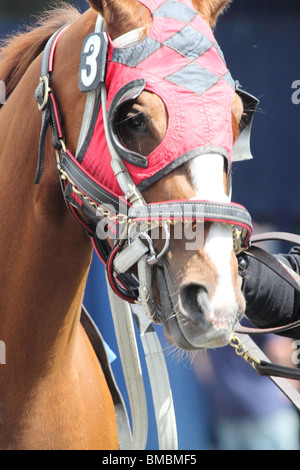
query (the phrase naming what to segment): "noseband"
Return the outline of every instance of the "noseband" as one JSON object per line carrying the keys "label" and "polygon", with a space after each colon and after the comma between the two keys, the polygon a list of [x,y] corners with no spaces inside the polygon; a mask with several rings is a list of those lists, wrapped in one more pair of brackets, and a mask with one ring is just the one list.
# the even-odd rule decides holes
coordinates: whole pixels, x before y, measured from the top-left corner
{"label": "noseband", "polygon": [[[70,25],[65,26],[51,37],[45,49],[42,62],[42,77],[36,92],[36,99],[42,115],[42,126],[40,138],[38,166],[35,181],[36,185],[41,181],[44,165],[44,150],[46,134],[49,126],[52,132],[52,139],[56,154],[58,173],[65,202],[75,218],[83,227],[91,238],[98,255],[106,266],[108,278],[113,291],[124,300],[133,303],[142,303],[153,320],[160,323],[152,292],[152,268],[168,250],[170,237],[170,226],[180,223],[193,223],[216,222],[232,225],[234,250],[237,255],[247,248],[252,231],[251,218],[244,206],[233,203],[219,203],[192,200],[172,201],[156,204],[147,204],[124,163],[122,152],[117,151],[109,123],[107,108],[107,93],[105,79],[107,36],[103,29],[103,19],[98,19],[96,33],[88,36],[83,48],[83,55],[89,40],[93,45],[100,40],[100,48],[97,57],[98,62],[97,73],[87,89],[87,102],[78,147],[80,149],[90,125],[96,102],[100,100],[103,116],[103,121],[106,141],[111,155],[111,164],[114,174],[125,197],[120,197],[93,177],[81,164],[78,159],[68,150],[64,135],[58,106],[51,84],[56,46],[61,36]],[[161,253],[156,253],[149,232],[155,227],[162,227],[165,234],[165,244]],[[130,271],[134,264],[138,265],[139,280]],[[109,246],[107,235],[114,240],[114,247]],[[99,231],[99,225],[105,230]],[[144,88],[145,84],[138,84]]]}

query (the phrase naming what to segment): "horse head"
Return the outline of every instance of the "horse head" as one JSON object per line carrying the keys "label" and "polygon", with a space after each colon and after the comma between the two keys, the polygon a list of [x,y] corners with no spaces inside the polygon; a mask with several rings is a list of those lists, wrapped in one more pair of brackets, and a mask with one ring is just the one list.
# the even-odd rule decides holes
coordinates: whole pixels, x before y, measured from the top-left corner
{"label": "horse head", "polygon": [[[164,200],[168,213],[163,219],[171,221],[167,250],[162,222],[156,229],[161,235],[150,234],[150,244],[155,253],[164,253],[153,269],[154,294],[148,294],[162,314],[166,336],[170,342],[184,349],[193,349],[222,346],[229,342],[235,324],[243,315],[245,306],[237,264],[232,230],[234,223],[223,223],[226,218],[223,209],[230,206],[231,168],[234,142],[239,139],[239,128],[245,114],[243,100],[226,66],[223,56],[211,30],[220,14],[230,2],[217,0],[187,1],[106,1],[92,0],[90,5],[103,16],[109,37],[106,82],[108,97],[109,132],[113,147],[121,155],[133,182],[152,211],[150,217],[162,220],[155,212],[166,208],[155,204]],[[111,155],[103,138],[103,122],[99,117],[96,126],[98,138],[94,136],[84,150],[83,163],[94,176],[117,194],[123,194],[110,166]],[[200,210],[201,215],[188,218],[184,210]],[[95,152],[101,153],[101,162],[95,167]],[[210,217],[201,212],[199,203],[205,213],[206,203],[208,203]],[[180,212],[180,222],[172,217],[174,210]],[[137,210],[139,222],[145,221],[145,215]],[[190,206],[194,200],[196,209]],[[193,233],[194,243],[189,240]]]}

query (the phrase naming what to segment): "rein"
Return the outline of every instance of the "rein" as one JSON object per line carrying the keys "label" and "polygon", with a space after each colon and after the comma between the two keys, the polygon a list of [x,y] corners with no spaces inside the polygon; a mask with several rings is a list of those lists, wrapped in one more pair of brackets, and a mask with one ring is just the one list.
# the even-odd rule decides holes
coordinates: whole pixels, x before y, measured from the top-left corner
{"label": "rein", "polygon": [[[277,258],[261,248],[254,245],[257,243],[274,240],[288,242],[296,245],[300,245],[300,236],[296,234],[292,234],[283,232],[269,232],[261,234],[252,237],[251,241],[251,245],[247,251],[247,255],[256,259],[261,263],[262,263],[274,272],[298,292],[300,292],[300,276],[293,271],[278,260]],[[250,328],[239,325],[235,331],[236,333],[251,334],[276,334],[290,330],[300,326],[300,320],[281,326],[270,328]]]}
{"label": "rein", "polygon": [[[300,380],[300,370],[296,368],[287,367],[271,363],[267,357],[254,342],[249,335],[278,334],[296,328],[300,326],[300,320],[282,326],[271,328],[250,328],[239,325],[235,328],[230,345],[234,348],[237,355],[243,358],[246,362],[250,364],[259,375],[269,377],[294,405],[300,411],[300,394],[296,389],[288,380]],[[300,292],[300,276],[283,264],[277,258],[255,244],[262,242],[273,240],[288,242],[296,245],[300,245],[300,235],[282,232],[269,232],[253,236],[251,240],[251,245],[247,251],[247,255],[254,258],[265,265],[290,285],[298,292]]]}

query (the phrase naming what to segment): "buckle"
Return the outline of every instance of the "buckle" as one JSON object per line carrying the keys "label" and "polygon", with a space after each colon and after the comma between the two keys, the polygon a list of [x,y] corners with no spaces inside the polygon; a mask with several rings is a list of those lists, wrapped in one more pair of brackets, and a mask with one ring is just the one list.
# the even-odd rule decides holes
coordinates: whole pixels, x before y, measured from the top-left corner
{"label": "buckle", "polygon": [[43,111],[45,108],[48,102],[49,96],[50,91],[51,93],[51,89],[49,86],[49,79],[48,75],[40,78],[40,82],[36,90],[35,95],[36,100],[38,104],[38,107],[39,111]]}

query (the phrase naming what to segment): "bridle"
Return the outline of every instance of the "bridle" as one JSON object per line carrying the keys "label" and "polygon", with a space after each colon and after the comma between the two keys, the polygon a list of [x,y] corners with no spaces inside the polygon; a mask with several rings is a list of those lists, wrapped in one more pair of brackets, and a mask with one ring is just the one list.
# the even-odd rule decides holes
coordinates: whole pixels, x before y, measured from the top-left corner
{"label": "bridle", "polygon": [[[233,203],[216,203],[204,201],[169,201],[158,204],[147,204],[138,188],[134,183],[121,157],[116,151],[109,128],[107,108],[107,92],[103,76],[97,85],[97,89],[89,92],[87,102],[85,117],[94,109],[96,100],[101,100],[105,137],[111,154],[114,173],[124,194],[122,199],[87,173],[68,149],[63,134],[59,110],[51,84],[51,78],[54,66],[55,49],[60,37],[69,25],[56,32],[50,40],[44,52],[41,81],[36,93],[36,98],[43,116],[39,153],[39,162],[35,182],[39,183],[43,174],[45,137],[49,124],[52,130],[53,144],[56,152],[58,172],[65,201],[72,214],[88,233],[101,260],[105,263],[111,287],[122,299],[131,302],[139,302],[141,292],[143,297],[153,297],[149,292],[149,284],[145,295],[145,285],[139,289],[137,280],[129,271],[132,265],[125,262],[127,270],[121,269],[118,261],[119,270],[115,269],[115,257],[123,252],[122,258],[134,259],[136,264],[142,257],[147,256],[147,263],[141,263],[151,269],[168,249],[169,235],[169,226],[182,222],[218,222],[232,225],[235,254],[247,249],[252,231],[251,217],[243,206]],[[114,236],[115,244],[112,250],[106,239],[100,239],[97,235],[97,225],[105,218],[109,228],[112,224],[119,234]],[[166,241],[163,253],[156,253],[148,231],[161,225],[166,235]],[[145,252],[145,244],[136,240],[141,238],[147,241],[148,248]],[[106,33],[102,32],[102,43],[106,43]],[[150,310],[154,319],[158,320],[158,316],[153,314],[153,305]],[[133,230],[139,223],[139,230]],[[82,127],[86,129],[85,120]],[[135,257],[131,258],[134,250]],[[81,135],[80,141],[84,140]]]}
{"label": "bridle", "polygon": [[[35,180],[36,185],[41,181],[44,165],[44,151],[46,134],[50,125],[52,136],[52,141],[56,154],[57,169],[64,199],[69,210],[91,239],[98,255],[105,265],[110,288],[117,298],[123,302],[141,306],[149,321],[143,331],[143,335],[150,328],[151,322],[161,323],[161,318],[158,313],[152,289],[153,267],[161,262],[169,247],[170,235],[170,226],[187,221],[192,222],[217,222],[232,225],[234,250],[237,255],[248,249],[252,230],[251,217],[244,207],[234,203],[218,203],[203,201],[168,201],[163,203],[147,204],[140,191],[134,183],[121,155],[117,151],[113,142],[108,120],[107,103],[107,92],[105,84],[105,73],[97,78],[97,82],[87,90],[87,102],[79,140],[77,152],[81,147],[92,121],[92,116],[97,104],[101,103],[106,141],[111,154],[111,162],[115,177],[124,194],[121,198],[99,182],[85,170],[74,155],[68,149],[63,132],[59,109],[51,83],[51,79],[54,68],[54,56],[56,47],[60,37],[70,25],[66,25],[51,37],[45,49],[42,62],[42,72],[40,82],[36,92],[36,99],[42,115],[42,125],[40,137],[38,165]],[[153,227],[161,227],[165,233],[165,242],[162,252],[157,253],[154,248],[153,241],[149,233]],[[115,241],[112,248],[106,238],[98,236],[97,229],[100,222]],[[106,34],[103,30],[103,21],[99,16],[96,28],[96,34],[101,37],[102,44],[106,44]],[[232,345],[253,365],[252,361],[238,343]],[[102,64],[100,70],[105,71],[106,53],[101,49]],[[137,264],[138,278],[133,275],[130,269]]]}

